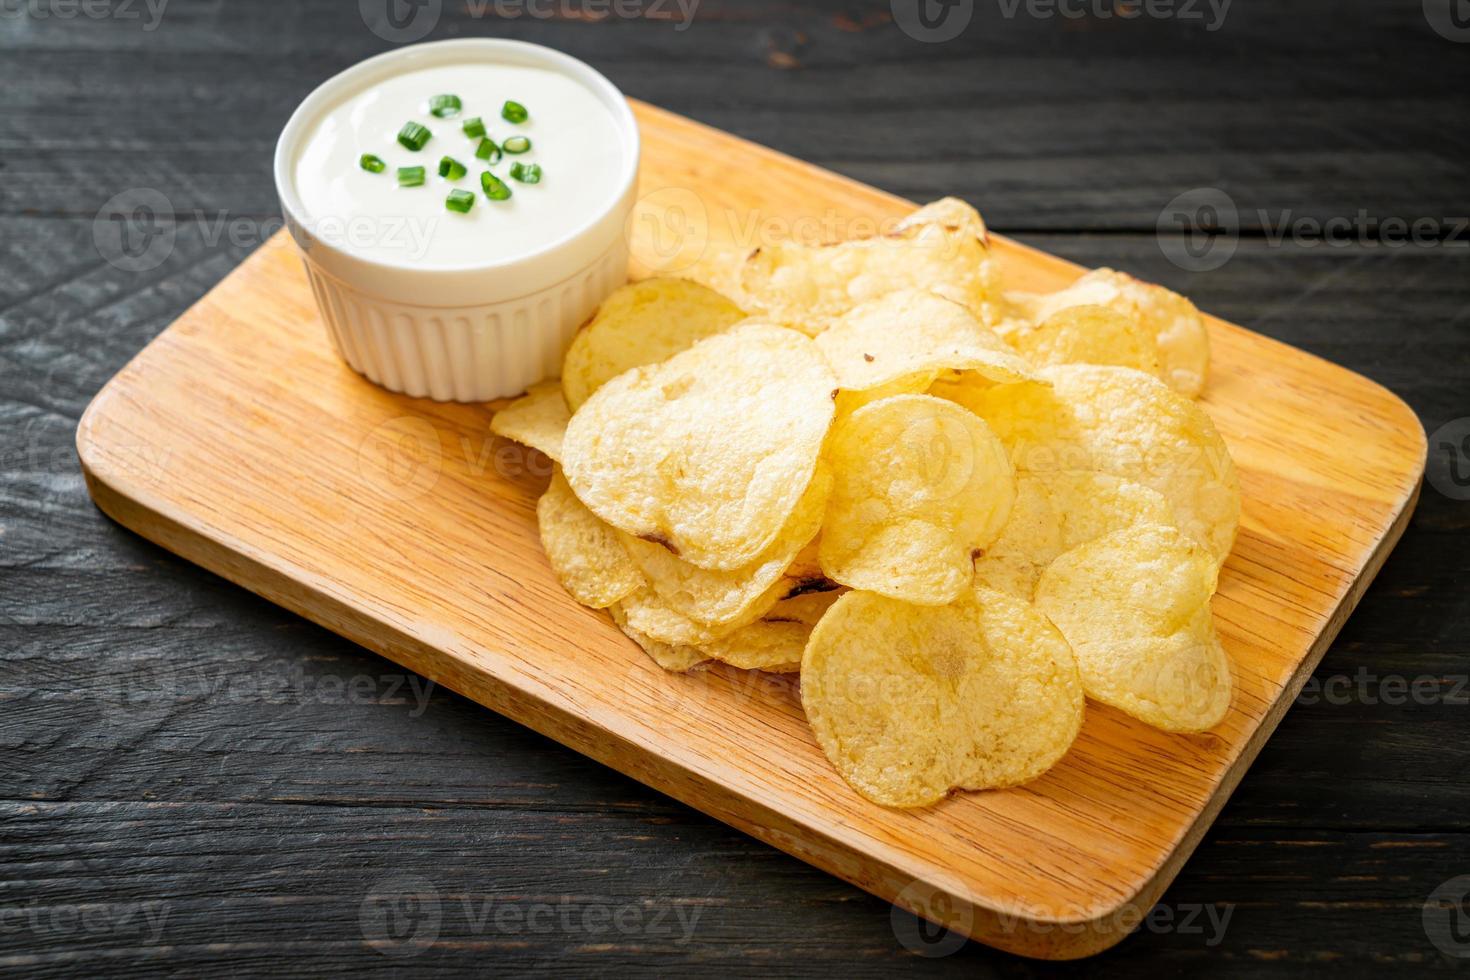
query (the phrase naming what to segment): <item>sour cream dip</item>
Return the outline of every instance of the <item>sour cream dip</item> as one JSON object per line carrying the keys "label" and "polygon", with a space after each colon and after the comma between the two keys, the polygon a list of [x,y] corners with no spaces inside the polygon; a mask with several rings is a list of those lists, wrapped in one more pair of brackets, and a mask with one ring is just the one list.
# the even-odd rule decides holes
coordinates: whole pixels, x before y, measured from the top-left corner
{"label": "sour cream dip", "polygon": [[298,106],[277,143],[274,172],[287,227],[301,250],[313,296],[334,346],[355,370],[389,389],[442,400],[483,401],[515,394],[556,373],[569,337],[610,291],[627,280],[628,222],[637,186],[639,134],[631,109],[609,80],[578,60],[539,45],[500,39],[462,39],[401,47],[353,66],[323,83]]}

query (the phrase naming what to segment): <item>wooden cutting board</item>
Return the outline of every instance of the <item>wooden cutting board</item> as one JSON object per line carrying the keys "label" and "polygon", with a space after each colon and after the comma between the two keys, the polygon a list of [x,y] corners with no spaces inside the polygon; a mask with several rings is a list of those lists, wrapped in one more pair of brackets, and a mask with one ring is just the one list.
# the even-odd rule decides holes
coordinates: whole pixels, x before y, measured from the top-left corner
{"label": "wooden cutting board", "polygon": [[[1237,679],[1230,715],[1212,734],[1169,736],[1092,703],[1075,749],[1045,777],[1019,789],[962,795],[922,812],[889,811],[860,799],[830,768],[805,724],[793,680],[721,668],[683,677],[660,671],[600,613],[578,607],[554,582],[537,538],[533,507],[548,475],[545,458],[488,435],[489,407],[432,403],[393,395],[357,377],[331,350],[291,242],[279,234],[154,341],[97,395],[78,428],[78,448],[92,497],[110,517],[184,557],[546,735],[904,907],[996,947],[1050,959],[1083,956],[1116,943],[1147,912],[1197,843],[1400,536],[1418,494],[1426,441],[1413,411],[1382,387],[1342,368],[1222,321],[1209,321],[1215,357],[1205,403],[1238,461],[1244,500],[1241,533],[1213,606]],[[771,236],[853,232],[907,212],[910,203],[648,106],[636,106],[643,136],[642,198],[631,225],[635,275],[677,271],[722,249],[740,252]],[[1001,239],[995,248],[1016,288],[1055,290],[1079,274],[1077,266]]]}

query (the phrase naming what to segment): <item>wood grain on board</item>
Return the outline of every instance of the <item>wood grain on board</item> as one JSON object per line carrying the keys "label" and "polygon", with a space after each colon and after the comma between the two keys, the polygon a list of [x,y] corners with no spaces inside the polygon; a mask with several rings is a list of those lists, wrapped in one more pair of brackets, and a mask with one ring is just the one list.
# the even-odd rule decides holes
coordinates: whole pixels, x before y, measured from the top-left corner
{"label": "wood grain on board", "polygon": [[[290,242],[278,235],[151,344],[100,393],[82,421],[77,440],[92,496],[107,514],[156,542],[467,696],[841,877],[993,945],[1034,956],[1073,958],[1121,940],[1177,872],[1400,535],[1424,465],[1424,432],[1399,398],[1352,372],[1216,319],[1210,322],[1215,358],[1205,403],[1239,463],[1244,501],[1240,539],[1222,575],[1215,613],[1237,680],[1231,714],[1212,734],[1171,737],[1095,704],[1074,751],[1044,778],[1016,790],[963,795],[921,812],[893,812],[863,801],[838,778],[814,743],[789,680],[722,669],[691,676],[665,675],[598,613],[580,608],[555,583],[537,541],[533,506],[547,475],[545,458],[488,436],[489,408],[404,399],[363,382],[331,352]],[[644,150],[642,199],[632,222],[634,274],[666,271],[775,236],[858,230],[906,213],[908,202],[641,104]],[[1078,267],[1003,239],[996,246],[1009,279],[1020,288],[1057,289]]]}

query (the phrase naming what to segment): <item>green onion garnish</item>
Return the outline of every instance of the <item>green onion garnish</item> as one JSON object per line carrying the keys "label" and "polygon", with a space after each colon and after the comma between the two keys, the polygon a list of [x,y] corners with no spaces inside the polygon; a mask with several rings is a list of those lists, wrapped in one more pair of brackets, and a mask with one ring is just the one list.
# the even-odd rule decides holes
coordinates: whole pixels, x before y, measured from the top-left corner
{"label": "green onion garnish", "polygon": [[411,121],[404,124],[397,135],[398,142],[409,150],[416,152],[420,151],[429,140],[432,134],[427,128],[416,122]]}
{"label": "green onion garnish", "polygon": [[448,156],[443,156],[439,162],[438,175],[452,181],[457,180],[464,176],[467,171],[465,166]]}
{"label": "green onion garnish", "polygon": [[414,167],[401,167],[397,169],[397,179],[400,187],[412,187],[422,185],[425,181],[425,168],[421,166]]}
{"label": "green onion garnish", "polygon": [[362,154],[360,158],[360,165],[361,169],[373,173],[381,173],[386,169],[386,165],[384,161],[376,155],[370,154]]}
{"label": "green onion garnish", "polygon": [[486,137],[481,139],[475,151],[476,158],[486,161],[491,164],[499,162],[502,156],[501,148],[490,138]]}
{"label": "green onion garnish", "polygon": [[490,172],[482,172],[481,181],[483,191],[490,200],[501,201],[509,199],[512,193],[510,187]]}
{"label": "green onion garnish", "polygon": [[450,192],[446,200],[446,209],[462,214],[468,213],[473,206],[475,198],[472,192],[457,189]]}
{"label": "green onion garnish", "polygon": [[464,121],[462,125],[463,132],[466,137],[473,139],[479,138],[485,136],[486,132],[485,126],[481,117],[472,117]]}
{"label": "green onion garnish", "polygon": [[429,102],[431,114],[439,118],[450,118],[461,112],[462,104],[458,96],[447,94],[433,96]]}
{"label": "green onion garnish", "polygon": [[502,149],[507,153],[514,154],[519,154],[524,153],[531,149],[531,141],[527,138],[523,136],[514,136],[505,140],[501,145]]}
{"label": "green onion garnish", "polygon": [[508,100],[504,104],[501,112],[502,118],[512,123],[520,124],[526,121],[529,115],[527,109],[521,104],[517,102]]}
{"label": "green onion garnish", "polygon": [[510,166],[509,173],[512,178],[520,182],[528,184],[536,184],[540,182],[542,175],[542,170],[539,164],[526,164],[516,161]]}

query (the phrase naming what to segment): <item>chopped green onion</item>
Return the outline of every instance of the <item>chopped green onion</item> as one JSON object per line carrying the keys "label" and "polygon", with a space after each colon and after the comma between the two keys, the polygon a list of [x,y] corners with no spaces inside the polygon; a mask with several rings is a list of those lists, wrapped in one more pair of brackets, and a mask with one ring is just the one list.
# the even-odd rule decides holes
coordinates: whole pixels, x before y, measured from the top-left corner
{"label": "chopped green onion", "polygon": [[446,200],[446,209],[463,214],[468,213],[473,206],[475,198],[472,192],[457,189],[450,192]]}
{"label": "chopped green onion", "polygon": [[416,152],[420,151],[429,140],[432,134],[427,128],[416,122],[411,121],[404,124],[397,135],[398,142],[409,150]]}
{"label": "chopped green onion", "polygon": [[528,184],[536,184],[540,182],[542,175],[542,170],[539,164],[526,164],[516,161],[510,166],[509,173],[512,178],[520,182]]}
{"label": "chopped green onion", "polygon": [[507,153],[514,154],[519,154],[524,153],[531,149],[531,141],[527,138],[523,136],[514,136],[505,140],[501,145],[502,149]]}
{"label": "chopped green onion", "polygon": [[493,201],[501,201],[509,199],[512,193],[510,187],[490,172],[485,170],[481,177],[482,188],[487,197]]}
{"label": "chopped green onion", "polygon": [[467,137],[473,139],[484,137],[486,133],[486,129],[481,117],[472,117],[464,121],[462,125],[463,134]]}
{"label": "chopped green onion", "polygon": [[487,137],[481,139],[475,151],[476,158],[487,161],[491,164],[499,162],[502,156],[501,148],[491,139]]}
{"label": "chopped green onion", "polygon": [[439,118],[450,118],[461,112],[462,104],[458,96],[450,94],[433,96],[429,102],[431,114]]}
{"label": "chopped green onion", "polygon": [[512,123],[518,124],[525,122],[528,118],[529,114],[526,108],[521,104],[517,102],[508,100],[504,104],[501,112],[502,118]]}
{"label": "chopped green onion", "polygon": [[401,167],[397,169],[397,179],[400,187],[412,187],[422,185],[425,181],[425,168],[421,166],[414,167]]}
{"label": "chopped green onion", "polygon": [[361,169],[373,173],[381,173],[386,169],[386,165],[384,161],[376,155],[370,154],[362,154],[360,158],[360,165]]}
{"label": "chopped green onion", "polygon": [[439,162],[438,175],[452,181],[462,178],[467,173],[466,166],[445,155]]}

